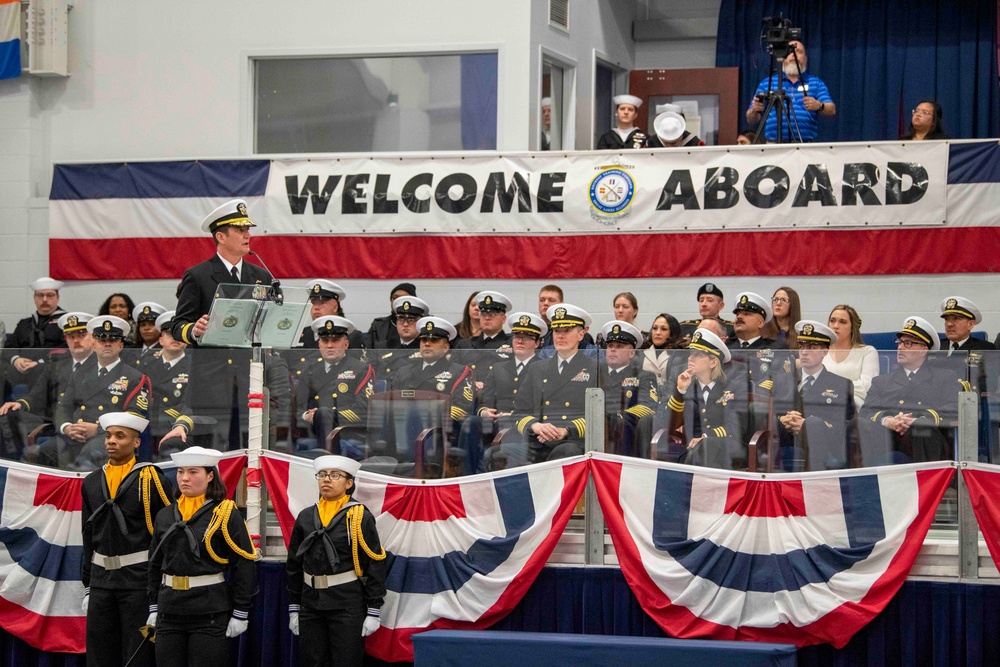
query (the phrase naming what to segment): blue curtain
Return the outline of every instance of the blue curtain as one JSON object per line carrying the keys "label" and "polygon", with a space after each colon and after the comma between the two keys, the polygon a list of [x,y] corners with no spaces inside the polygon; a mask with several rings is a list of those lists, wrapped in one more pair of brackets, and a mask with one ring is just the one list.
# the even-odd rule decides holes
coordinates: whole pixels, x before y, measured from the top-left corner
{"label": "blue curtain", "polygon": [[1000,135],[1000,92],[997,61],[997,0],[851,0],[722,0],[717,39],[717,67],[740,67],[740,127],[747,126],[744,113],[759,82],[769,74],[769,56],[761,48],[762,18],[781,14],[802,30],[810,72],[825,81],[839,110],[835,118],[820,118],[818,141],[849,141],[895,139],[909,126],[911,111],[920,99],[936,100],[942,105],[944,126],[951,138],[988,138]]}
{"label": "blue curtain", "polygon": [[460,55],[461,65],[461,123],[462,149],[467,150],[495,150],[497,141],[497,74],[498,58],[496,53]]}
{"label": "blue curtain", "polygon": [[[852,667],[856,665],[961,665],[971,667],[997,664],[1000,647],[1000,586],[951,582],[907,581],[884,611],[839,650],[827,645],[806,647],[798,651],[799,664],[817,667]],[[655,637],[665,636],[662,630],[644,613],[619,568],[546,567],[511,613],[492,626],[492,630]],[[259,588],[247,632],[230,645],[228,667],[279,667],[298,664],[298,643],[288,631],[286,576],[282,562],[261,562],[259,568]],[[35,665],[42,667],[83,667],[86,656],[44,653],[0,630],[0,667]],[[402,666],[408,663],[385,663],[366,656],[366,667]]]}

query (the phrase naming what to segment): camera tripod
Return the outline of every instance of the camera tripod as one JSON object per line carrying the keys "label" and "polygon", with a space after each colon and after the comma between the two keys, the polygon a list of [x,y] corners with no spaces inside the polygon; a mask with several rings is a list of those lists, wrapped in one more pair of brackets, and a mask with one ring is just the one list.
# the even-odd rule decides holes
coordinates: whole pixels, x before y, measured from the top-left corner
{"label": "camera tripod", "polygon": [[[780,72],[784,69],[779,66],[786,56],[775,55],[773,49],[768,80],[768,91],[757,97],[763,97],[766,102],[754,139],[753,144],[764,143],[767,121],[772,111],[776,111],[776,136],[775,143],[802,142],[801,130],[790,99],[781,83],[780,77],[778,77],[778,89],[773,91],[771,87],[777,71]],[[794,48],[791,52],[799,75],[798,80],[801,86],[802,78],[801,68]],[[785,122],[789,129],[787,140],[784,131]]]}

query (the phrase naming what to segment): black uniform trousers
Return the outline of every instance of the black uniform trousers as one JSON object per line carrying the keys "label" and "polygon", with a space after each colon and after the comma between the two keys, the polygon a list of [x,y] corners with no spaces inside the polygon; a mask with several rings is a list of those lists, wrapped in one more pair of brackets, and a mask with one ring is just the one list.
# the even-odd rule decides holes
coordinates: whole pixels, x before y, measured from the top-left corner
{"label": "black uniform trousers", "polygon": [[[148,599],[145,589],[131,589],[91,587],[87,612],[86,635],[86,660],[88,667],[119,667],[125,665],[144,641],[140,631],[148,615]],[[134,667],[153,665],[153,645],[147,641],[130,665]]]}
{"label": "black uniform trousers", "polygon": [[334,610],[318,610],[303,606],[299,612],[300,644],[300,664],[304,667],[361,667],[364,653],[364,640],[359,640],[367,611],[365,607],[363,598],[359,596],[356,604],[350,605]]}
{"label": "black uniform trousers", "polygon": [[194,615],[190,614],[174,614],[160,612],[157,617],[155,654],[157,667],[220,667],[228,663],[228,640],[225,635],[231,614],[228,610],[215,613]]}

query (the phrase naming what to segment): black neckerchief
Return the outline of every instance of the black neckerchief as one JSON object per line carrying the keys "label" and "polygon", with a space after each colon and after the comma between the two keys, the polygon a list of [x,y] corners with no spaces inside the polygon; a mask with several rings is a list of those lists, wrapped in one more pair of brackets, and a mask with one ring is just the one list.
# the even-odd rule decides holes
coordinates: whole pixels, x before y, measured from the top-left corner
{"label": "black neckerchief", "polygon": [[102,470],[102,482],[101,487],[105,501],[91,514],[86,523],[92,523],[101,515],[110,509],[117,523],[122,535],[127,535],[128,531],[122,511],[118,504],[118,499],[124,497],[126,489],[138,478],[137,472],[143,468],[152,464],[141,464],[137,463],[129,473],[122,481],[118,488],[118,492],[114,498],[110,498],[110,491],[107,483],[107,479]]}
{"label": "black neckerchief", "polygon": [[164,534],[150,558],[151,561],[172,536],[175,532],[183,531],[187,538],[189,549],[196,560],[200,560],[200,552],[197,539],[189,524],[210,508],[216,507],[216,502],[211,500],[206,500],[186,522],[181,516],[178,503],[174,503],[172,509],[174,517],[174,522]]}
{"label": "black neckerchief", "polygon": [[321,539],[327,559],[335,572],[339,564],[339,556],[330,534],[333,528],[342,521],[346,520],[346,509],[361,504],[355,501],[349,500],[331,520],[328,525],[323,526],[320,518],[318,504],[313,506],[311,517],[313,521],[313,529],[305,538],[296,553],[296,558],[302,558],[312,547],[316,539]]}

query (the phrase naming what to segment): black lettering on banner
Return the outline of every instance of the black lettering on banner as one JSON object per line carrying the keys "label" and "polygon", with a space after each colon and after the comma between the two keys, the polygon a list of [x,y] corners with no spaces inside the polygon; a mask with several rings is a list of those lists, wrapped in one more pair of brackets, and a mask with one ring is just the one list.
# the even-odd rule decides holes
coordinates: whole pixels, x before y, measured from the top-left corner
{"label": "black lettering on banner", "polygon": [[[752,205],[758,208],[767,209],[773,208],[781,204],[787,197],[790,187],[790,180],[786,171],[780,167],[772,165],[766,165],[757,168],[749,174],[744,184],[743,190],[746,200]],[[774,183],[770,194],[762,194],[760,186],[765,180]]]}
{"label": "black lettering on banner", "polygon": [[676,205],[683,205],[684,210],[698,210],[699,206],[692,181],[690,170],[673,170],[662,189],[656,210],[669,210]]}
{"label": "black lettering on banner", "polygon": [[421,186],[430,186],[432,182],[432,174],[428,173],[421,173],[410,178],[404,186],[401,195],[401,199],[404,206],[412,212],[417,213],[427,213],[430,209],[430,198],[422,199],[418,198],[416,194],[417,189]]}
{"label": "black lettering on banner", "polygon": [[523,174],[515,172],[512,176],[510,186],[506,187],[504,172],[493,172],[489,176],[485,184],[480,212],[485,213],[490,213],[494,211],[496,201],[499,201],[501,211],[505,213],[510,212],[516,195],[518,204],[518,212],[532,212],[529,185]]}
{"label": "black lettering on banner", "polygon": [[810,201],[820,201],[822,206],[836,206],[837,202],[826,165],[820,164],[809,164],[806,168],[797,190],[792,207],[807,207]]}
{"label": "black lettering on banner", "polygon": [[704,195],[704,209],[727,209],[736,206],[739,200],[739,192],[735,187],[739,177],[737,170],[730,167],[713,168],[706,172]]}
{"label": "black lettering on banner", "polygon": [[[928,175],[926,169],[917,163],[899,162],[889,162],[887,166],[886,183],[886,205],[903,205],[915,203],[923,197],[928,187]],[[906,190],[902,189],[903,177],[909,175],[913,184]]]}
{"label": "black lettering on banner", "polygon": [[566,172],[541,173],[537,199],[537,209],[539,213],[558,212],[563,212],[564,201],[562,201],[563,187],[566,177]]}
{"label": "black lettering on banner", "polygon": [[855,206],[859,196],[863,205],[882,205],[873,188],[879,181],[878,167],[874,164],[868,163],[846,163],[844,169],[842,188],[842,206]]}
{"label": "black lettering on banner", "polygon": [[[474,203],[477,195],[477,185],[475,180],[471,175],[463,173],[455,173],[444,177],[437,186],[435,193],[436,201],[442,210],[449,213],[462,213],[469,209]],[[449,191],[455,184],[461,188],[463,194],[457,199],[451,199]]]}
{"label": "black lettering on banner", "polygon": [[306,177],[301,193],[298,188],[298,176],[292,175],[285,177],[287,194],[292,215],[300,215],[305,213],[307,201],[311,201],[313,214],[320,215],[325,214],[329,201],[341,178],[341,175],[332,175],[328,177],[321,193],[318,185],[319,175],[310,175]]}
{"label": "black lettering on banner", "polygon": [[373,197],[373,214],[396,214],[398,211],[398,201],[389,199],[388,192],[388,187],[391,176],[387,174],[378,174],[376,177],[375,189]]}
{"label": "black lettering on banner", "polygon": [[[351,214],[367,214],[367,203],[364,199],[367,193],[367,187],[370,174],[353,174],[345,177],[342,195],[342,213],[346,215]],[[359,203],[358,199],[362,199]]]}

